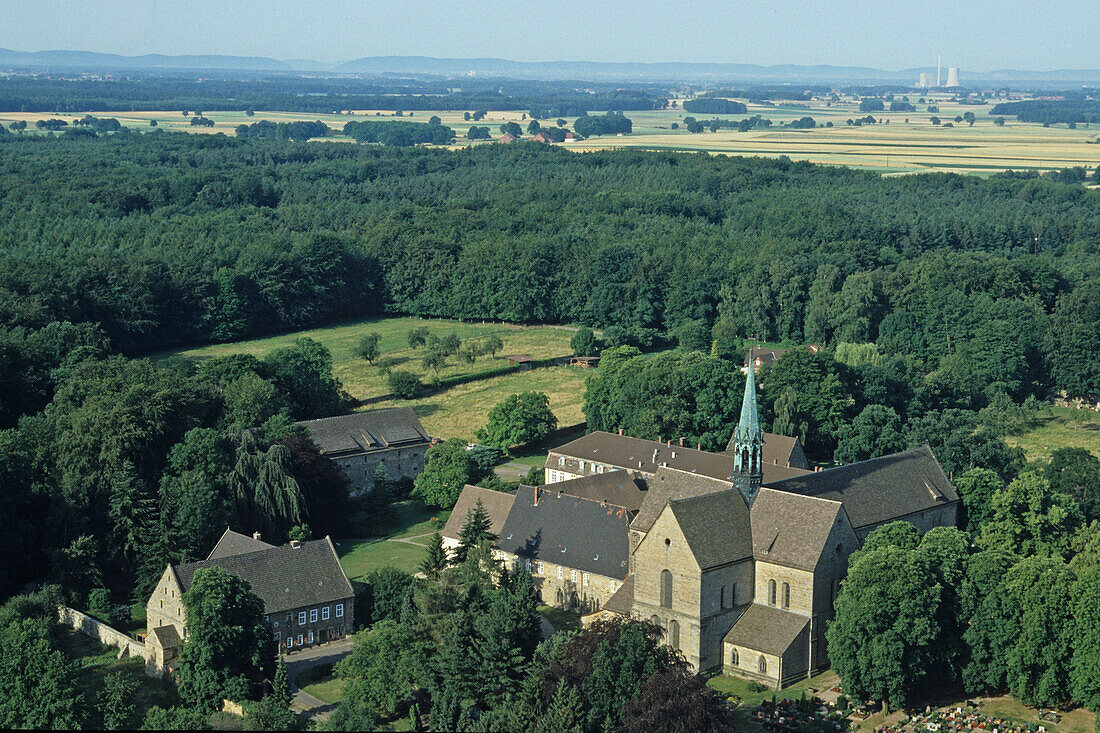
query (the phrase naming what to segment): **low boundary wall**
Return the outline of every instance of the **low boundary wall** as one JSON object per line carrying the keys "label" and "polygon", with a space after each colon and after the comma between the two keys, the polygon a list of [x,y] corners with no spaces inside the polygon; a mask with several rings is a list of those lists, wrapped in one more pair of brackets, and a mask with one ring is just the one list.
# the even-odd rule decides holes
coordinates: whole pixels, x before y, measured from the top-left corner
{"label": "low boundary wall", "polygon": [[146,644],[133,638],[126,634],[115,629],[84,613],[65,606],[59,606],[58,611],[58,622],[102,643],[119,649],[119,658],[128,655],[136,656],[144,660],[148,659],[147,648]]}

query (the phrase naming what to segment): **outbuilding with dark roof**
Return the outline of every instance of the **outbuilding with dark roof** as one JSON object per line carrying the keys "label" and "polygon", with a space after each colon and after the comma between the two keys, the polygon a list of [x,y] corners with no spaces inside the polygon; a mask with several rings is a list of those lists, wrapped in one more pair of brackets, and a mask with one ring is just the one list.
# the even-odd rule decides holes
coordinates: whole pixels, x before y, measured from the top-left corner
{"label": "outbuilding with dark roof", "polygon": [[396,480],[404,477],[415,478],[425,468],[426,452],[433,442],[411,408],[388,408],[299,422],[324,455],[342,467],[348,477],[353,493],[364,493],[373,487],[376,468],[383,465],[388,480]]}

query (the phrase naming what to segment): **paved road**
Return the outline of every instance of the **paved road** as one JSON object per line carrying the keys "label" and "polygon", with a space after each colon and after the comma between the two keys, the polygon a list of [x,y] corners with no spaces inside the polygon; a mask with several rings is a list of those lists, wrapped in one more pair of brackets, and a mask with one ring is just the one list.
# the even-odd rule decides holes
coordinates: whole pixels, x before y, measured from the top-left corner
{"label": "paved road", "polygon": [[292,694],[292,708],[302,713],[309,719],[325,719],[333,712],[334,706],[310,695],[299,689],[295,683],[296,675],[305,670],[323,664],[332,664],[347,656],[352,648],[352,637],[347,638],[324,644],[286,656],[287,672]]}
{"label": "paved road", "polygon": [[526,465],[514,462],[508,462],[494,467],[494,472],[498,478],[506,481],[525,478],[531,467]]}

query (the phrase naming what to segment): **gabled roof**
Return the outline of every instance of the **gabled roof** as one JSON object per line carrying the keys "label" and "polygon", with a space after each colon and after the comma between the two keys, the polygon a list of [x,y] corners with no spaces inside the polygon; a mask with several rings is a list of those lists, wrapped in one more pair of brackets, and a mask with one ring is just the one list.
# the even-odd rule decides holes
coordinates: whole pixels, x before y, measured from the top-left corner
{"label": "gabled roof", "polygon": [[756,603],[748,607],[724,638],[724,642],[769,654],[780,656],[784,654],[809,622],[810,618],[762,604]]}
{"label": "gabled roof", "polygon": [[674,516],[699,566],[703,570],[739,561],[752,557],[752,532],[749,509],[739,491],[730,489],[724,491],[670,501],[668,505]]}
{"label": "gabled roof", "polygon": [[657,475],[647,482],[648,489],[640,510],[631,523],[631,529],[647,532],[670,500],[729,490],[732,486],[732,482],[712,478],[665,467],[660,467],[657,471]]}
{"label": "gabled roof", "polygon": [[601,501],[623,507],[633,514],[638,512],[646,495],[646,486],[642,481],[632,478],[627,471],[617,470],[554,483],[542,487],[551,490],[560,491],[573,496]]}
{"label": "gabled roof", "polygon": [[499,538],[498,547],[506,552],[612,578],[624,579],[628,572],[629,547],[628,528],[630,513],[623,507],[557,492],[551,485],[546,488],[520,487]]}
{"label": "gabled roof", "polygon": [[249,583],[253,592],[263,600],[266,614],[349,599],[355,594],[339,562],[330,538],[320,540],[302,542],[299,547],[283,546],[173,566],[183,592],[189,590],[196,572],[203,568],[219,567]]}
{"label": "gabled roof", "polygon": [[445,537],[458,540],[469,511],[473,510],[479,498],[491,521],[490,532],[499,536],[515,499],[515,492],[502,492],[467,484],[460,495],[441,533]]}
{"label": "gabled roof", "polygon": [[844,522],[841,502],[762,488],[757,494],[750,512],[751,517],[754,558],[763,561],[813,571],[816,567],[835,522],[840,518]]}
{"label": "gabled roof", "polygon": [[174,625],[167,625],[154,628],[149,633],[149,638],[157,645],[164,649],[170,649],[178,647],[181,639]]}
{"label": "gabled roof", "polygon": [[764,482],[771,488],[781,491],[807,495],[842,502],[854,529],[876,525],[951,502],[957,502],[959,497],[929,448],[926,446],[776,482]]}
{"label": "gabled roof", "polygon": [[620,586],[604,604],[601,610],[614,612],[626,616],[630,616],[633,607],[634,589],[634,575],[628,575]]}
{"label": "gabled roof", "polygon": [[209,560],[261,550],[273,548],[274,546],[254,537],[235,532],[227,527],[225,531],[206,559]]}
{"label": "gabled roof", "polygon": [[[727,453],[714,453],[678,445],[674,440],[672,445],[659,441],[643,439],[601,431],[595,431],[551,450],[545,463],[548,469],[563,469],[551,456],[556,455],[587,461],[652,475],[663,467],[732,482],[733,468],[733,458]],[[775,481],[808,473],[801,469],[785,467],[785,461],[783,466],[766,463],[763,467],[764,481]],[[579,470],[574,466],[566,466],[570,469]]]}
{"label": "gabled roof", "polygon": [[326,454],[357,453],[384,449],[395,446],[430,442],[430,438],[410,408],[389,408],[300,422],[296,424],[306,427],[314,443]]}

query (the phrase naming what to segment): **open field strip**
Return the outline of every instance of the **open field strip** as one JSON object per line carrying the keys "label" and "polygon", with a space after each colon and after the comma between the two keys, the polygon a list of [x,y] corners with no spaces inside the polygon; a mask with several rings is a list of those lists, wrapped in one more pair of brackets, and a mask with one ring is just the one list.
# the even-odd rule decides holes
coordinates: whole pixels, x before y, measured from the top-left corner
{"label": "open field strip", "polygon": [[1051,411],[1051,416],[1039,419],[1036,425],[1029,430],[1019,435],[1006,437],[1006,442],[1011,446],[1018,446],[1023,449],[1028,460],[1048,459],[1052,451],[1067,447],[1082,447],[1100,458],[1100,413],[1089,410],[1055,407]]}
{"label": "open field strip", "polygon": [[[525,354],[539,361],[569,356],[572,331],[562,328],[491,323],[469,323],[408,317],[368,319],[276,336],[158,354],[155,358],[178,356],[195,360],[244,352],[259,357],[305,336],[322,343],[332,353],[334,372],[351,396],[359,400],[372,400],[363,409],[403,406],[412,407],[430,434],[436,437],[474,439],[477,430],[485,425],[489,409],[512,393],[535,390],[547,393],[551,408],[562,426],[582,421],[584,381],[590,372],[563,366],[549,366],[532,369],[513,368],[505,373],[476,380],[477,375],[496,372],[508,366],[502,355]],[[407,347],[407,332],[423,326],[438,336],[454,333],[464,340],[498,335],[505,346],[496,358],[486,355],[469,365],[452,356],[437,377],[442,381],[472,377],[476,379],[413,400],[375,401],[390,392],[382,370],[353,355],[352,348],[362,336],[372,332],[381,334],[381,358],[391,360],[393,369],[411,371],[429,385],[435,376],[420,363],[426,350]]]}

